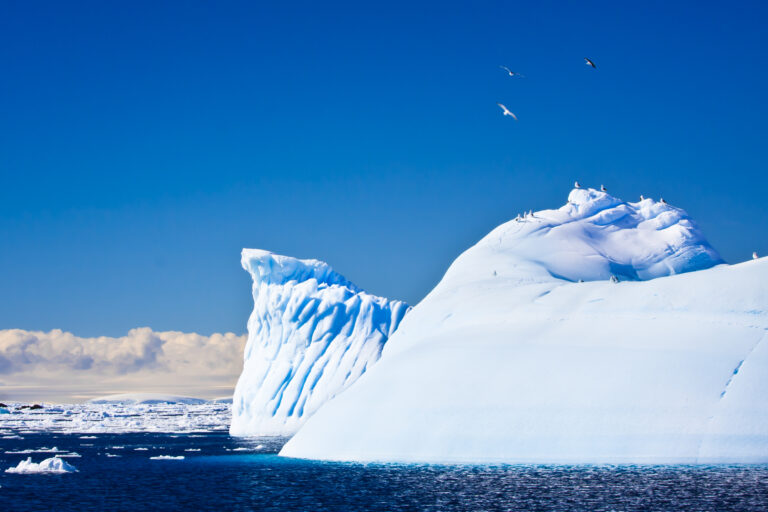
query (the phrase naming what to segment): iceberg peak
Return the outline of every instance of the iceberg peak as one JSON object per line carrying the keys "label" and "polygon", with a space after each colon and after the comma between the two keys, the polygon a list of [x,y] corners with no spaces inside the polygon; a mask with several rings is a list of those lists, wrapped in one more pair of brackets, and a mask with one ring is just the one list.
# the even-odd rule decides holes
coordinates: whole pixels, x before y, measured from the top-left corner
{"label": "iceberg peak", "polygon": [[264,250],[247,248],[242,250],[241,259],[242,266],[252,275],[254,283],[274,284],[278,285],[290,282],[302,282],[312,278],[319,284],[345,286],[359,292],[356,286],[334,271],[331,266],[322,261],[313,259],[301,259],[280,255]]}
{"label": "iceberg peak", "polygon": [[468,261],[475,260],[479,252],[487,253],[483,260],[492,264],[499,275],[517,279],[522,283],[549,281],[555,279],[573,282],[607,280],[614,276],[622,280],[638,281],[709,268],[725,262],[707,241],[700,229],[684,210],[660,201],[645,199],[635,202],[626,202],[605,192],[589,188],[576,188],[570,192],[567,203],[558,209],[544,210],[522,216],[501,225],[457,259],[445,279],[452,279],[459,275],[475,279],[478,274],[467,268]]}
{"label": "iceberg peak", "polygon": [[248,322],[248,338],[244,355],[244,367],[234,392],[231,434],[241,436],[293,434],[305,420],[324,403],[348,387],[379,359],[383,346],[398,326],[409,308],[406,303],[375,296],[367,293],[333,270],[327,263],[317,260],[303,260],[256,249],[243,249],[242,266],[252,275],[254,308]]}

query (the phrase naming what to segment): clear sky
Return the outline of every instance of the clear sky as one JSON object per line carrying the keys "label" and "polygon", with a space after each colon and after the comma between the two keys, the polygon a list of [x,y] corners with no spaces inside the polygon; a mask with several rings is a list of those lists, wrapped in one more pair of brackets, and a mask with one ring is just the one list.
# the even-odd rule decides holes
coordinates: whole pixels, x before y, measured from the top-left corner
{"label": "clear sky", "polygon": [[[522,211],[562,206],[575,179],[633,201],[642,193],[687,209],[729,263],[747,259],[754,249],[768,255],[768,101],[768,3],[762,2],[365,2],[7,2],[0,3],[0,328],[65,329],[84,336],[125,334],[132,327],[201,332],[243,331],[251,306],[249,277],[238,264],[241,247],[254,247],[299,257],[322,259],[369,292],[415,303],[434,286],[453,259],[492,228]],[[505,103],[520,119],[503,118],[495,102]],[[527,75],[518,81],[505,76],[501,64]],[[598,70],[586,67],[583,57],[593,58]]]}

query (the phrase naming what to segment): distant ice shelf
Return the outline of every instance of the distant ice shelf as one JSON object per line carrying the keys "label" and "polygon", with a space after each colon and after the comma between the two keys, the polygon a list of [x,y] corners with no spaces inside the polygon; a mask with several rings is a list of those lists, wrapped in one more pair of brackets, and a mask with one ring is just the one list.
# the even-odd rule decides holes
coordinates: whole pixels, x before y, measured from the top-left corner
{"label": "distant ice shelf", "polygon": [[231,420],[231,404],[208,401],[176,402],[172,403],[152,400],[140,403],[130,400],[119,401],[95,402],[76,404],[45,404],[39,409],[20,408],[25,404],[12,402],[8,404],[9,414],[0,415],[0,438],[14,438],[36,432],[61,433],[102,434],[106,433],[165,432],[183,433],[227,431]]}
{"label": "distant ice shelf", "polygon": [[248,339],[244,355],[244,366],[233,396],[231,434],[238,436],[291,435],[323,404],[352,384],[378,360],[383,347],[410,308],[405,302],[370,295],[336,272],[326,263],[316,260],[302,260],[255,249],[243,249],[242,265],[252,275],[254,307],[248,323]]}
{"label": "distant ice shelf", "polygon": [[667,463],[768,462],[768,258],[727,266],[685,211],[659,201],[626,202],[594,189],[574,189],[562,208],[537,212],[503,224],[457,258],[436,288],[408,314],[385,346],[380,361],[347,390],[320,408],[285,446],[280,455],[303,458],[351,461],[557,463]]}

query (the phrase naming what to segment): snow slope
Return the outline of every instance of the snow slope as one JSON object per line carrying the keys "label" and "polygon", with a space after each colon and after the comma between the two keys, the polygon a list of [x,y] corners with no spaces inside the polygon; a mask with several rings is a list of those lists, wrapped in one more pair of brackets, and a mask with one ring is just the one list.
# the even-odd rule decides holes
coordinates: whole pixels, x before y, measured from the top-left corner
{"label": "snow slope", "polygon": [[319,410],[283,449],[280,455],[314,459],[372,461],[555,463],[647,463],[768,462],[768,258],[726,266],[683,210],[650,200],[628,204],[596,190],[572,190],[567,205],[500,226],[455,261],[437,287],[409,314],[387,345],[378,364],[349,389]]}
{"label": "snow slope", "polygon": [[230,433],[237,436],[260,435],[290,435],[321,405],[351,384],[379,359],[382,348],[409,308],[404,302],[373,296],[358,288],[323,262],[315,260],[302,260],[253,249],[243,249],[242,265],[253,277],[254,308],[248,323],[249,336],[244,355],[244,368],[234,392]]}

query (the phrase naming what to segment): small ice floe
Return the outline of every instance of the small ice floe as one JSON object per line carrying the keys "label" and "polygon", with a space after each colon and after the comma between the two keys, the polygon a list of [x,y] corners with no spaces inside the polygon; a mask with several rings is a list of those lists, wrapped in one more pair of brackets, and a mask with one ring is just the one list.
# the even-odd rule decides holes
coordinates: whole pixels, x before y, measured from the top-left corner
{"label": "small ice floe", "polygon": [[20,461],[16,467],[12,467],[5,470],[6,473],[29,474],[47,473],[58,474],[76,472],[76,468],[60,458],[56,457],[45,459],[39,463],[33,463],[30,456],[25,460]]}
{"label": "small ice floe", "polygon": [[264,445],[260,444],[259,445],[252,447],[238,447],[227,451],[239,452],[250,451],[255,451],[260,450],[264,448]]}
{"label": "small ice floe", "polygon": [[111,449],[116,450],[124,449],[126,447],[122,446],[112,446]]}
{"label": "small ice floe", "polygon": [[63,453],[57,454],[57,457],[70,458],[79,458],[82,456],[76,452],[72,452],[70,453]]}
{"label": "small ice floe", "polygon": [[23,439],[23,437],[18,435],[6,435],[2,436],[2,439]]}
{"label": "small ice floe", "polygon": [[122,456],[117,454],[105,453],[106,457],[112,458],[117,457],[122,457]]}
{"label": "small ice floe", "polygon": [[43,453],[53,453],[64,452],[64,450],[60,450],[56,447],[49,448],[45,447],[43,447],[36,449],[29,449],[14,451],[6,451],[5,454],[22,454]]}
{"label": "small ice floe", "polygon": [[137,447],[139,448],[135,448],[134,451],[148,451],[148,448],[144,447]]}
{"label": "small ice floe", "polygon": [[162,455],[158,455],[160,456],[154,456],[150,457],[150,460],[183,460],[186,458],[182,455],[178,456]]}
{"label": "small ice floe", "polygon": [[199,448],[189,448],[184,450],[186,452],[199,452],[202,450]]}
{"label": "small ice floe", "polygon": [[99,437],[95,436],[80,436],[79,439],[96,439]]}

